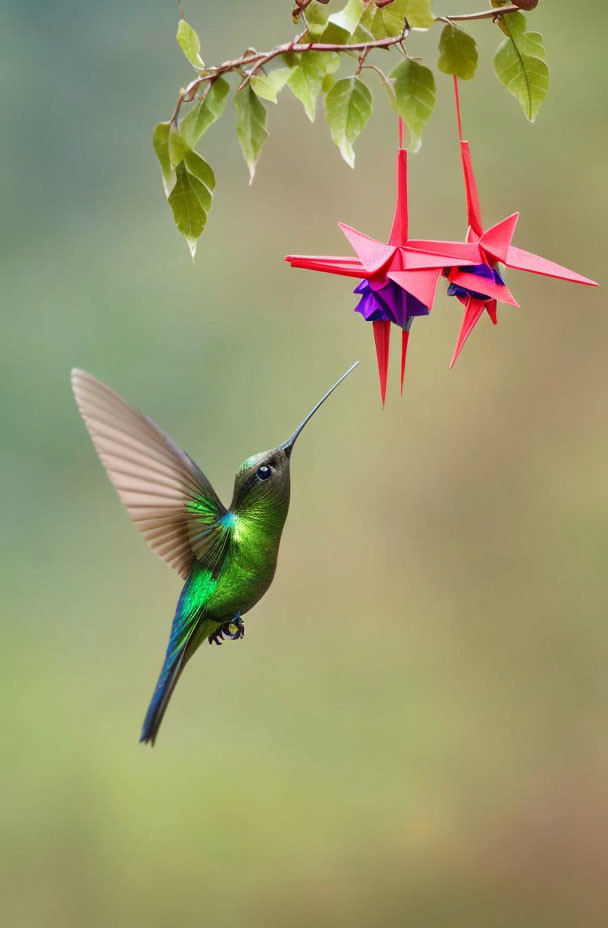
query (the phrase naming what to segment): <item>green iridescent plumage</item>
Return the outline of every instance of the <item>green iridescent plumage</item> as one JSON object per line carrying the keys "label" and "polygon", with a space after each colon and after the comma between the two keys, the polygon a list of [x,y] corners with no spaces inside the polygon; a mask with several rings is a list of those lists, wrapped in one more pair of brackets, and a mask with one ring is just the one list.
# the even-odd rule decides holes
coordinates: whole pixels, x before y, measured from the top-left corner
{"label": "green iridescent plumage", "polygon": [[78,407],[109,476],[135,524],[141,530],[151,547],[186,580],[175,613],[164,664],[143,727],[141,740],[153,744],[169,700],[184,667],[201,643],[240,621],[240,616],[250,610],[264,594],[274,578],[281,536],[289,508],[291,453],[299,433],[317,409],[356,365],[352,366],[316,405],[287,442],[274,449],[248,458],[236,474],[233,498],[228,510],[223,506],[206,477],[188,455],[180,449],[164,431],[107,386],[81,370],[72,371],[72,383]]}

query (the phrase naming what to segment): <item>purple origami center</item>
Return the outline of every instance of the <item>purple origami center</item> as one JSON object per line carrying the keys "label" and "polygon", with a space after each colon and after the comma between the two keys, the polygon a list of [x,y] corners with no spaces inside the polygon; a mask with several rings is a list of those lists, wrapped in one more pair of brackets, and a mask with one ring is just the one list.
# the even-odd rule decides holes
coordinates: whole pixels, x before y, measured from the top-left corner
{"label": "purple origami center", "polygon": [[[498,285],[504,286],[504,281],[496,268],[493,268],[486,264],[458,268],[463,272],[469,274],[473,274],[479,277],[494,281]],[[449,296],[455,296],[466,299],[470,297],[483,301],[491,299],[488,295],[483,293],[474,291],[468,288],[453,282],[449,284],[447,292]]]}
{"label": "purple origami center", "polygon": [[366,321],[389,320],[405,330],[409,330],[414,317],[429,314],[429,308],[407,291],[391,280],[379,285],[364,278],[353,292],[362,296],[354,311],[360,313]]}

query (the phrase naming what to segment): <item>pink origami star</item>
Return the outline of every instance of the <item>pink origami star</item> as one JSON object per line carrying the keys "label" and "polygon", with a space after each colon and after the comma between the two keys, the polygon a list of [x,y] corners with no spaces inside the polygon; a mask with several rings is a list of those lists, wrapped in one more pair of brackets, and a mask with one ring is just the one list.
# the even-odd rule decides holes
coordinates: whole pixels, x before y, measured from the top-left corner
{"label": "pink origami star", "polygon": [[591,286],[598,286],[595,282],[568,269],[529,252],[515,247],[511,243],[520,213],[515,213],[496,225],[484,231],[476,182],[472,164],[469,142],[463,140],[458,85],[458,79],[454,77],[457,116],[467,205],[468,230],[466,240],[468,249],[465,253],[469,259],[468,266],[453,267],[447,274],[450,285],[447,293],[457,296],[466,308],[450,368],[452,367],[468,337],[484,312],[487,311],[493,323],[497,323],[497,301],[519,306],[512,294],[504,284],[498,270],[499,262],[511,268]]}
{"label": "pink origami star", "polygon": [[470,245],[460,242],[416,240],[408,238],[408,205],[407,152],[403,147],[403,129],[400,123],[397,163],[397,199],[393,223],[388,243],[380,242],[342,223],[340,227],[355,252],[356,257],[290,255],[285,258],[292,266],[362,279],[355,292],[363,294],[356,310],[372,323],[376,349],[382,402],[385,403],[391,323],[402,328],[401,383],[402,390],[410,328],[414,317],[428,313],[432,307],[439,278],[446,270],[480,262],[469,257]]}

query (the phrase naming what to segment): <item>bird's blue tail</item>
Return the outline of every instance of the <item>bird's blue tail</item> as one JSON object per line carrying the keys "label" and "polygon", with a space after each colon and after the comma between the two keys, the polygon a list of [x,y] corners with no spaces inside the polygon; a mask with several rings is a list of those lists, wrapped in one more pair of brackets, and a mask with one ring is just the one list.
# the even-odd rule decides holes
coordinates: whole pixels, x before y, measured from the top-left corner
{"label": "bird's blue tail", "polygon": [[170,639],[165,658],[144,722],[140,738],[140,742],[154,745],[161,722],[174,689],[189,656],[188,647],[197,623],[196,617],[190,613],[185,615],[182,607],[183,595],[179,601],[172,627]]}
{"label": "bird's blue tail", "polygon": [[176,656],[167,656],[164,663],[145,718],[140,738],[140,742],[154,745],[158,731],[172,693],[176,685],[184,665],[185,648]]}

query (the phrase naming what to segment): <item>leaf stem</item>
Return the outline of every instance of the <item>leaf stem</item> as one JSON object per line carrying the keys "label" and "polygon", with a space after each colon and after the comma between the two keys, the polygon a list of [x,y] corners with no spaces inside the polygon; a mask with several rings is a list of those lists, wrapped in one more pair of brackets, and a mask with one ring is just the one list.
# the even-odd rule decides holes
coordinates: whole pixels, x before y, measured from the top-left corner
{"label": "leaf stem", "polygon": [[520,9],[517,5],[513,4],[509,6],[495,8],[476,13],[468,14],[447,15],[444,17],[436,17],[436,21],[447,19],[453,21],[471,21],[476,20],[500,18],[504,15],[520,11]]}

